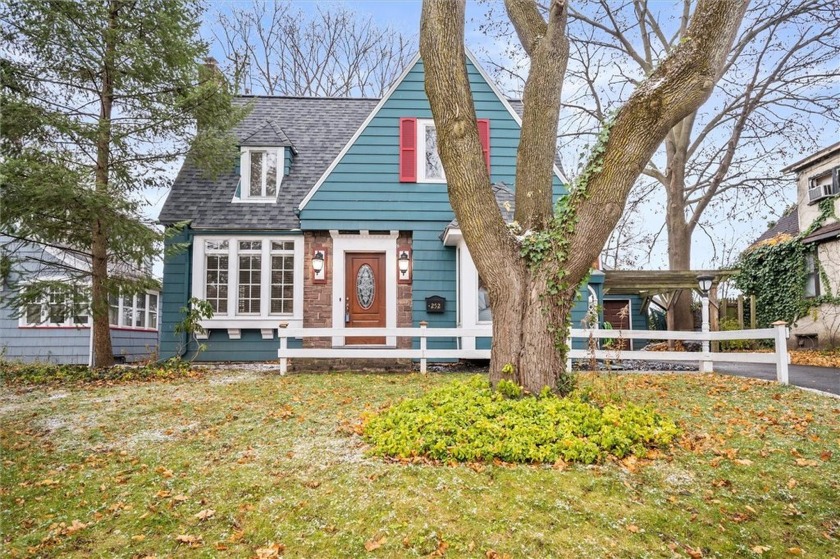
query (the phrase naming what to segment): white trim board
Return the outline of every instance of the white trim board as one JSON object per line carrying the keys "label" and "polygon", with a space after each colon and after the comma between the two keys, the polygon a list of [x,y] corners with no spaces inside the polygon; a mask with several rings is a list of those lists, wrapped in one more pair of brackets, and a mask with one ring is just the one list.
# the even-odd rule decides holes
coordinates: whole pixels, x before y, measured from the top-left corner
{"label": "white trim board", "polygon": [[[404,80],[420,59],[419,51],[411,60],[400,75],[393,83],[380,100],[372,111],[360,126],[303,199],[298,206],[299,210],[303,210],[329,176],[372,121]],[[469,49],[466,49],[466,57],[475,67],[521,130],[522,122],[520,117],[495,83],[489,76]],[[570,183],[562,174],[557,166],[553,164],[554,173],[567,187]]]}

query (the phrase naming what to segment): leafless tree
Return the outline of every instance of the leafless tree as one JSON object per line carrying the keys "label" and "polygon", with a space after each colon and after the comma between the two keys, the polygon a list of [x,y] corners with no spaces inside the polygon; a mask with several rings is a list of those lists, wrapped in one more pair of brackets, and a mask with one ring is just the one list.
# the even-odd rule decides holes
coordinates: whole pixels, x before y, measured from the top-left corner
{"label": "leafless tree", "polygon": [[311,16],[294,7],[291,1],[268,1],[253,0],[250,4],[217,13],[217,23],[213,30],[215,41],[224,54],[223,69],[240,93],[306,96],[381,96],[407,63],[413,50],[413,41],[390,28],[378,26],[370,16],[363,17],[348,9],[326,9],[319,6]]}
{"label": "leafless tree", "polygon": [[514,381],[535,393],[547,386],[561,388],[565,378],[566,335],[578,288],[622,214],[632,186],[670,130],[699,108],[711,95],[723,69],[748,3],[743,0],[700,0],[694,15],[687,20],[683,40],[642,80],[605,126],[578,182],[564,199],[556,216],[553,210],[552,187],[557,127],[571,41],[566,29],[570,9],[567,0],[552,0],[544,18],[534,0],[506,0],[505,5],[520,42],[530,59],[523,94],[523,117],[517,154],[514,228],[506,225],[495,201],[479,139],[474,106],[466,69],[464,40],[465,0],[424,0],[419,45],[425,68],[425,85],[437,131],[440,155],[446,174],[450,200],[477,270],[488,288],[494,317],[490,375],[494,384],[512,372]]}
{"label": "leafless tree", "polygon": [[[720,228],[713,224],[725,220],[750,220],[760,214],[778,214],[785,206],[784,193],[793,187],[780,172],[780,163],[791,155],[814,150],[835,140],[840,112],[840,5],[834,0],[758,0],[751,5],[722,69],[723,73],[710,100],[672,128],[657,153],[647,165],[627,208],[634,212],[647,197],[651,183],[667,193],[664,208],[645,207],[665,213],[669,267],[674,270],[690,270],[692,238],[703,227],[712,239]],[[687,25],[698,4],[695,0],[654,3],[647,0],[592,0],[570,7],[569,35],[572,40],[566,94],[558,135],[568,173],[581,144],[591,142],[602,121],[684,41]],[[690,294],[675,298],[668,326],[678,329],[691,328]],[[496,70],[515,89],[524,67],[512,46],[513,61],[498,62]],[[510,34],[495,17],[489,31],[498,36]]]}

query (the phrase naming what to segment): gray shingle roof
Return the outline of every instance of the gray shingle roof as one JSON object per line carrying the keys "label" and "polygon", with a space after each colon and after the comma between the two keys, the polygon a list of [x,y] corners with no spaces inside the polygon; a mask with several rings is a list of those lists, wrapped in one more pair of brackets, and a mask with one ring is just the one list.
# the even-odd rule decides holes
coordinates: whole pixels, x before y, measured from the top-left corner
{"label": "gray shingle roof", "polygon": [[[514,219],[514,206],[515,196],[514,192],[510,190],[504,182],[499,182],[491,185],[498,205],[505,223],[512,223]],[[445,227],[440,237],[442,240],[445,236],[447,231],[451,229],[460,229],[457,219],[456,217]]]}
{"label": "gray shingle roof", "polygon": [[797,206],[794,205],[777,221],[775,225],[771,227],[760,236],[753,242],[753,246],[761,242],[772,238],[780,234],[788,234],[792,236],[798,235],[800,231],[798,221],[798,217]]}
{"label": "gray shingle roof", "polygon": [[[240,178],[238,167],[212,178],[186,161],[178,174],[158,219],[166,225],[189,220],[195,229],[233,229],[278,230],[299,228],[299,220],[295,212],[299,204],[379,102],[377,98],[334,98],[242,96],[235,98],[235,104],[252,104],[252,110],[234,130],[240,146],[289,146],[295,153],[289,175],[283,178],[276,204],[231,203]],[[521,117],[523,108],[521,100],[509,100],[512,107]],[[504,190],[512,207],[513,193],[502,184]],[[506,220],[512,220],[512,211]]]}
{"label": "gray shingle roof", "polygon": [[270,147],[281,146],[294,148],[293,144],[282,128],[278,125],[268,120],[264,126],[260,128],[244,139],[240,143],[241,146],[253,146]]}
{"label": "gray shingle roof", "polygon": [[301,201],[377,104],[379,99],[274,97],[244,96],[235,99],[238,104],[252,103],[252,110],[233,132],[241,142],[258,134],[276,134],[282,141],[282,135],[298,151],[293,161],[290,174],[283,178],[277,204],[236,204],[231,201],[240,178],[238,169],[233,169],[214,178],[207,176],[188,162],[183,165],[159,216],[161,223],[168,224],[189,220],[195,229],[292,229],[300,227],[295,211]]}

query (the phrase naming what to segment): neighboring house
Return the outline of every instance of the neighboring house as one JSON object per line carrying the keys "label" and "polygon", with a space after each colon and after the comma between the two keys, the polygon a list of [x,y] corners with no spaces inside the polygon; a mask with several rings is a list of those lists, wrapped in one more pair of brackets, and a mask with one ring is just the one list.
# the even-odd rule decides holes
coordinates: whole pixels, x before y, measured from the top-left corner
{"label": "neighboring house", "polygon": [[[808,261],[808,277],[803,296],[811,298],[837,297],[840,292],[840,143],[836,143],[786,167],[781,171],[797,173],[797,205],[782,216],[776,224],[757,239],[756,244],[787,235],[794,237],[803,234],[802,242],[812,249]],[[840,346],[840,304],[825,302],[816,306],[805,316],[792,325],[792,343],[801,346]],[[827,210],[827,216],[822,216],[823,209]]]}
{"label": "neighboring house", "polygon": [[[208,300],[216,314],[202,323],[207,330],[202,360],[248,361],[276,359],[279,344],[275,332],[282,321],[293,327],[409,327],[426,320],[430,327],[468,327],[492,321],[486,297],[449,203],[445,175],[437,153],[434,124],[424,89],[423,63],[416,56],[382,99],[242,96],[237,102],[252,104],[252,111],[235,130],[242,154],[238,166],[212,179],[187,163],[181,170],[159,217],[162,224],[190,223],[170,241],[190,248],[165,260],[162,298],[161,357],[168,357],[184,351],[184,338],[173,331],[191,297]],[[521,104],[504,98],[470,54],[468,69],[486,161],[502,211],[511,220]],[[594,273],[573,313],[573,324],[579,324],[591,299],[600,304],[602,274]],[[395,338],[338,338],[306,341],[307,346],[397,345]],[[489,347],[489,339],[464,339],[462,349]],[[456,348],[456,339],[433,339],[428,346]],[[555,196],[565,193],[559,172],[555,168]]]}
{"label": "neighboring house", "polygon": [[[92,335],[89,298],[89,281],[80,280],[90,269],[89,261],[73,251],[18,241],[0,234],[0,255],[5,263],[0,285],[0,358],[11,361],[90,365],[91,361]],[[158,291],[111,298],[109,310],[113,351],[117,361],[132,362],[154,358],[157,354],[158,328]],[[15,296],[21,286],[34,281],[51,282],[45,300],[18,307]],[[129,270],[124,266],[112,266],[112,273],[137,274],[138,270]]]}

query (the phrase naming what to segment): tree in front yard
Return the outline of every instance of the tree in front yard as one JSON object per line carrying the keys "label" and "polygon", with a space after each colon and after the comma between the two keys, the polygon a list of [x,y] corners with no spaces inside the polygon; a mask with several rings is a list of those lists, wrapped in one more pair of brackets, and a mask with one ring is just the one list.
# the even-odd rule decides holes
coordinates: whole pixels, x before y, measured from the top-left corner
{"label": "tree in front yard", "polygon": [[494,316],[491,379],[495,384],[507,375],[534,394],[546,386],[564,391],[568,376],[565,366],[570,313],[580,286],[623,211],[630,189],[670,129],[701,105],[711,95],[748,4],[742,0],[700,0],[681,41],[637,88],[624,105],[605,123],[581,175],[555,208],[552,204],[552,181],[561,93],[570,49],[566,28],[569,6],[565,0],[551,0],[546,20],[534,0],[505,0],[508,14],[531,63],[523,94],[524,110],[516,170],[515,223],[506,225],[495,202],[481,149],[465,62],[464,33],[465,2],[450,0],[424,0],[419,44],[426,71],[426,89],[438,133],[439,149],[447,178],[450,200],[479,273],[489,290]]}
{"label": "tree in front yard", "polygon": [[[108,312],[108,296],[148,287],[138,276],[115,277],[108,268],[143,269],[159,250],[161,237],[142,217],[145,189],[165,187],[177,158],[187,155],[211,172],[231,162],[236,145],[229,130],[242,114],[231,108],[231,97],[218,71],[201,66],[208,47],[199,37],[200,2],[189,0],[154,0],[145,2],[88,0],[71,2],[35,0],[9,3],[0,10],[4,46],[2,60],[2,143],[4,158],[0,165],[3,210],[0,214],[0,229],[17,242],[33,242],[60,248],[91,264],[80,280],[90,285],[94,365],[100,367],[113,365]],[[37,297],[37,284],[28,285],[27,297]]]}

